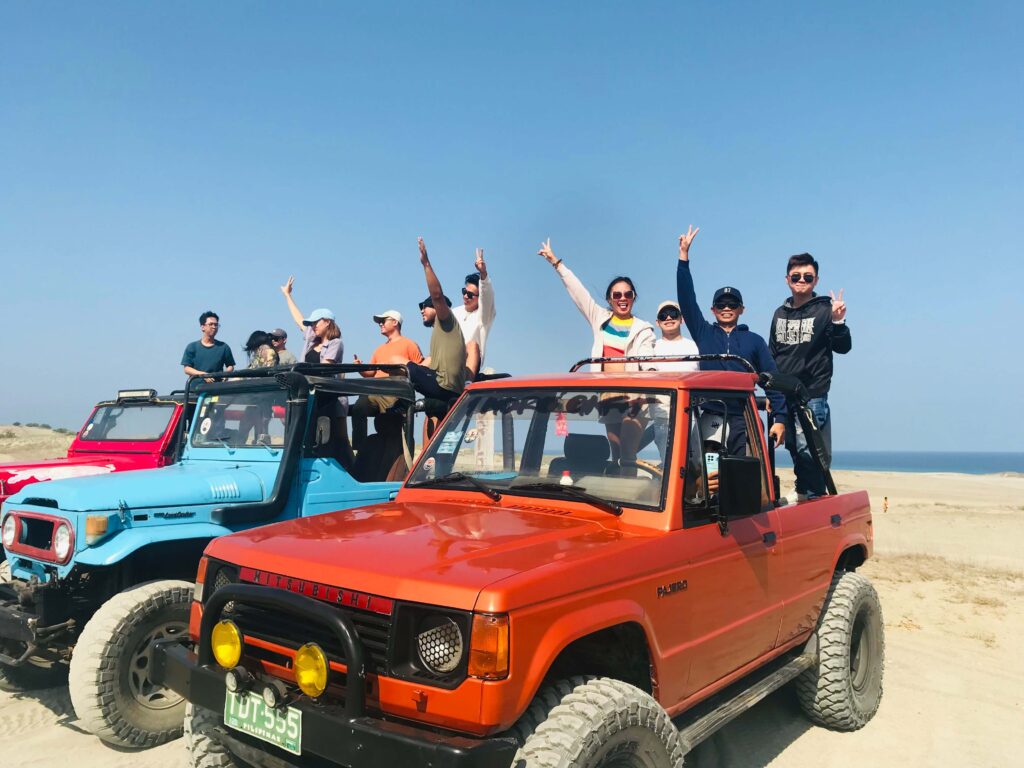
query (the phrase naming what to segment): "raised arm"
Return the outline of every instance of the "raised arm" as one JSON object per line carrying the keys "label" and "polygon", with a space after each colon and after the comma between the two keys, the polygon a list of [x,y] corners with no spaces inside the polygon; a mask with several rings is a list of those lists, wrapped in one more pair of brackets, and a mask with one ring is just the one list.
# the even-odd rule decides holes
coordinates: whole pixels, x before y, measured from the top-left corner
{"label": "raised arm", "polygon": [[306,330],[303,322],[304,316],[295,303],[292,297],[292,292],[294,280],[294,276],[290,276],[285,285],[281,286],[280,288],[286,300],[291,315],[294,321],[302,332]]}
{"label": "raised arm", "polygon": [[494,301],[493,285],[489,278],[486,264],[483,257],[484,251],[478,248],[476,252],[475,268],[480,275],[479,292],[479,310],[481,314],[481,322],[488,330],[496,317],[496,311]]}
{"label": "raised arm", "polygon": [[677,295],[684,322],[699,350],[705,343],[712,326],[704,317],[698,305],[689,263],[688,252],[694,238],[699,231],[699,227],[695,229],[691,225],[686,234],[680,235],[679,240],[679,259],[677,267]]}
{"label": "raised arm", "polygon": [[445,300],[442,287],[430,263],[424,240],[421,236],[418,241],[421,264],[424,270],[427,287],[436,312],[437,321],[446,324],[453,315]]}
{"label": "raised arm", "polygon": [[845,324],[846,312],[846,303],[843,298],[844,289],[840,289],[838,297],[830,291],[832,302],[832,310],[831,345],[832,351],[838,354],[847,354],[852,348],[852,339],[849,327]]}
{"label": "raised arm", "polygon": [[553,266],[561,279],[570,297],[592,327],[604,321],[607,317],[608,310],[602,309],[575,275],[568,267],[564,265],[563,260],[556,258],[550,245],[550,238],[542,244],[538,253]]}

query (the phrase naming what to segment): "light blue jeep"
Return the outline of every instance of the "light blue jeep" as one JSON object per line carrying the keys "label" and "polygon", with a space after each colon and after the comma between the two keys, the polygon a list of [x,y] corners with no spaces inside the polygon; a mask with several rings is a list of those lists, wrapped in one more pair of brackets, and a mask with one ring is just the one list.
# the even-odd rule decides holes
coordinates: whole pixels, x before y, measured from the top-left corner
{"label": "light blue jeep", "polygon": [[[286,519],[383,502],[395,497],[411,453],[413,391],[402,366],[299,365],[286,369],[261,369],[214,375],[213,381],[190,380],[184,401],[193,407],[190,420],[180,426],[187,434],[178,463],[157,469],[63,480],[26,486],[2,506],[2,538],[12,577],[0,586],[0,679],[8,685],[30,686],[61,672],[69,663],[71,697],[80,723],[106,741],[125,746],[152,746],[181,734],[185,702],[173,692],[151,684],[148,673],[150,641],[186,631],[196,570],[202,550],[213,537]],[[346,403],[349,397],[369,397],[385,411],[375,419],[376,431],[356,446],[350,444]],[[339,374],[378,371],[389,376],[338,378]]]}

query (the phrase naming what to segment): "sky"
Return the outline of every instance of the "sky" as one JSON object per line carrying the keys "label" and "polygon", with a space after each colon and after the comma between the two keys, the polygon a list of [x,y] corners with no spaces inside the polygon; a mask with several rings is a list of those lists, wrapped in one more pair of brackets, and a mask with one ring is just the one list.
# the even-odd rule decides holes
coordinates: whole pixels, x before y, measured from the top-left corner
{"label": "sky", "polygon": [[733,3],[729,2],[401,3],[308,2],[0,3],[0,327],[7,332],[0,384],[0,423],[37,421],[78,429],[93,403],[127,387],[181,388],[181,352],[198,334],[198,314],[213,308],[237,359],[250,331],[282,326],[302,351],[279,287],[292,274],[299,308],[330,307],[338,314],[346,352],[367,359],[381,340],[371,315],[394,307],[406,316],[405,334],[429,346],[415,306],[427,294],[415,239],[423,235],[446,292],[454,299],[482,246],[496,292],[497,318],[486,364],[513,374],[562,371],[589,354],[591,331],[537,251],[544,238],[599,298],[611,277],[628,273],[638,285],[637,315],[653,322],[658,302],[673,297],[678,235],[691,223],[702,228],[690,252],[699,300],[708,308],[716,286],[740,287],[750,327],[766,336],[773,310],[789,295],[784,280],[787,256],[809,251],[821,262],[821,291],[844,289],[854,350],[837,361],[830,399],[835,450],[1023,451],[1018,409],[981,408],[980,400],[1008,399],[1024,377],[1020,332],[1008,327],[1024,310],[1019,232],[1024,216],[1023,4],[1012,2]]}

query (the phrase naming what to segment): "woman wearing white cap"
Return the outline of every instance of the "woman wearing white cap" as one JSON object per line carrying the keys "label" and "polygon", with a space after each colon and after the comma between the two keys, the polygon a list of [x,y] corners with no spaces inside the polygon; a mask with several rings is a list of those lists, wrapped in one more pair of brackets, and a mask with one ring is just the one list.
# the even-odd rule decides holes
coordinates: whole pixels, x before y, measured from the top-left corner
{"label": "woman wearing white cap", "polygon": [[292,275],[281,289],[286,299],[291,315],[303,334],[305,344],[300,362],[313,363],[340,363],[342,359],[343,345],[340,331],[336,323],[335,315],[330,309],[322,308],[314,310],[308,317],[304,317],[292,298],[294,278]]}

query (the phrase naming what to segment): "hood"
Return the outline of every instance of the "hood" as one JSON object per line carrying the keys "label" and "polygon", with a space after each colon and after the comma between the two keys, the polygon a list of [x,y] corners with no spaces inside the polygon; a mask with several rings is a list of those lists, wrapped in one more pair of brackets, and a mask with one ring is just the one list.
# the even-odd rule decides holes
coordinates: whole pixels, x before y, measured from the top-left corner
{"label": "hood", "polygon": [[58,458],[29,463],[20,462],[0,465],[0,498],[17,492],[21,487],[30,483],[104,474],[116,471],[117,467],[108,457],[96,456],[84,456],[69,458]]}
{"label": "hood", "polygon": [[[464,503],[410,502],[381,504],[284,522],[218,538],[209,545],[205,554],[240,566],[390,598],[472,610],[482,589],[501,581],[550,566],[563,570],[568,563],[591,564],[614,543],[617,556],[626,540],[644,541],[652,532],[622,531],[617,518],[587,519],[533,506],[536,500],[530,500],[531,507],[476,505]],[[488,610],[508,610],[515,606],[492,600]],[[598,569],[594,569],[594,578],[601,578]]]}
{"label": "hood", "polygon": [[[115,510],[122,502],[133,512],[148,508],[207,505],[259,501],[264,498],[264,484],[250,465],[229,464],[225,462],[206,466],[202,464],[180,464],[154,469],[121,472],[108,476],[79,477],[52,481],[37,489],[30,485],[8,499],[7,505],[23,503],[30,498],[52,499],[58,510],[76,512]],[[276,472],[277,464],[271,468]]]}

